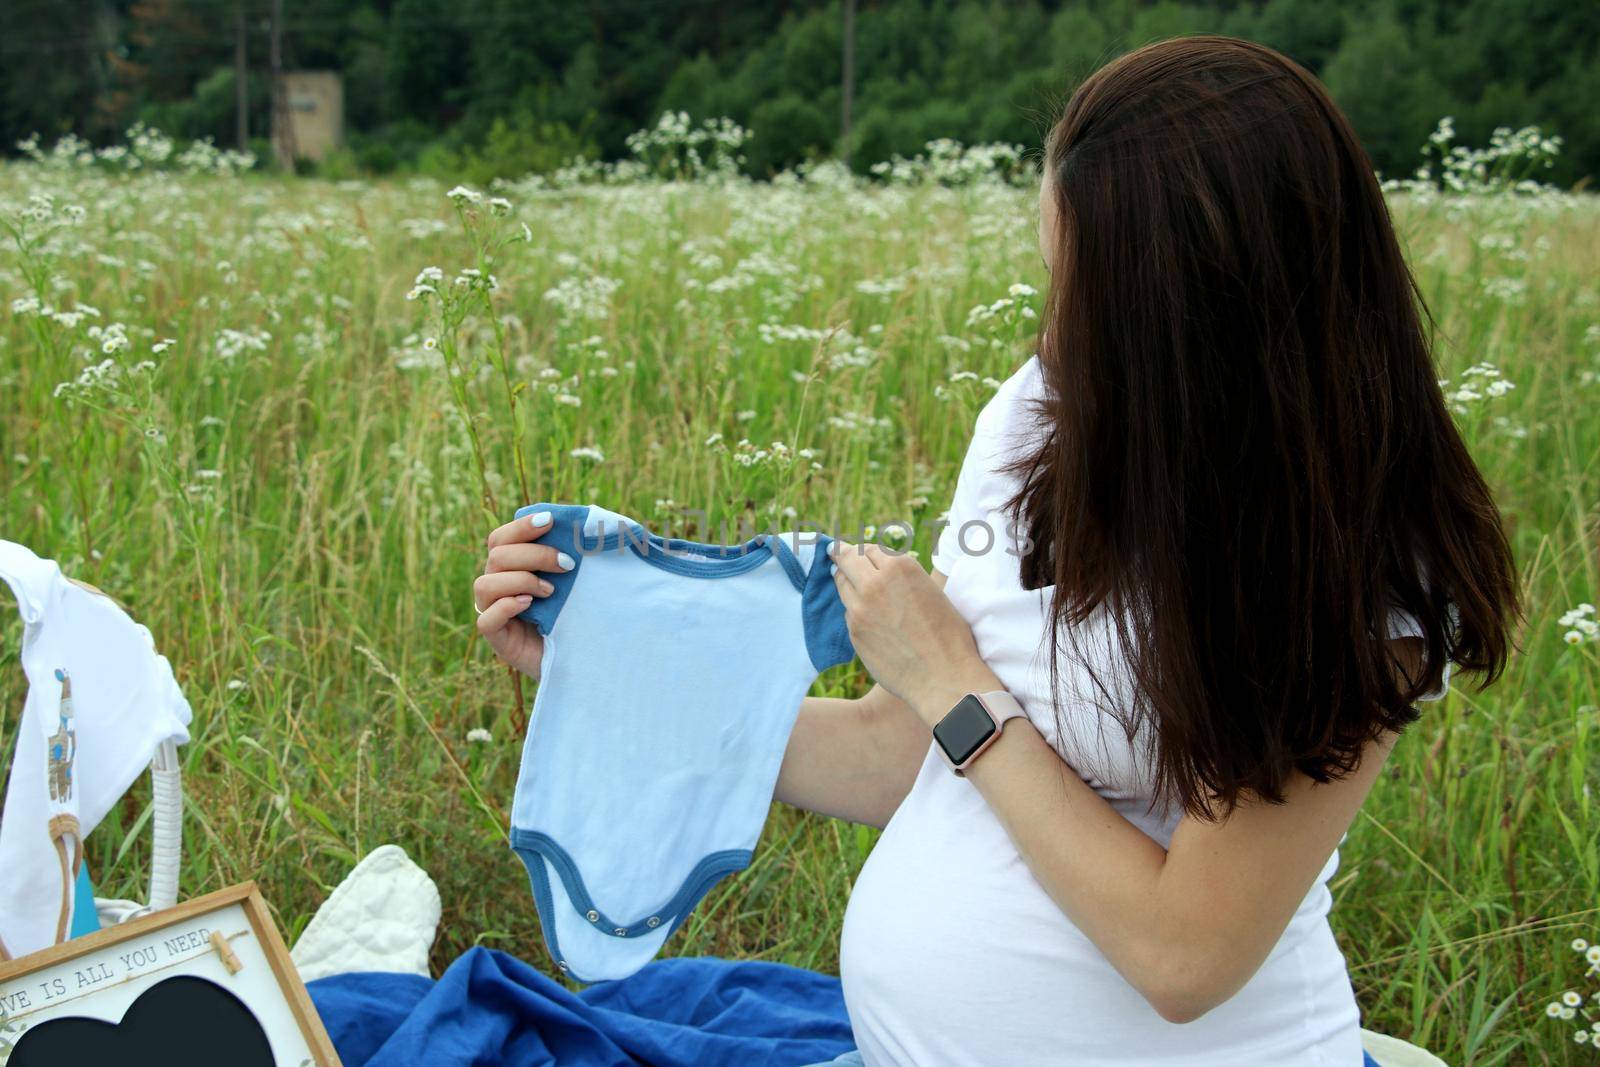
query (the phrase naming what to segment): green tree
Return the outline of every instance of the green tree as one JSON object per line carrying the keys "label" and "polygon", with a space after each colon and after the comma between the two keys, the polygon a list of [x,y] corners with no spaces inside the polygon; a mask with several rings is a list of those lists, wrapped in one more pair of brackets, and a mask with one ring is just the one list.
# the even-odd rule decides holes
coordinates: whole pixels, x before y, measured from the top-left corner
{"label": "green tree", "polygon": [[1324,69],[1339,47],[1345,32],[1346,8],[1320,0],[1270,0],[1259,8],[1247,5],[1235,9],[1222,24],[1223,33],[1258,41],[1282,52],[1312,71]]}
{"label": "green tree", "polygon": [[1410,172],[1416,159],[1416,151],[1440,117],[1457,109],[1431,74],[1418,64],[1416,50],[1407,29],[1398,21],[1392,8],[1382,7],[1369,17],[1350,18],[1345,38],[1322,76],[1329,90],[1359,132],[1376,168],[1390,177]]}
{"label": "green tree", "polygon": [[[1495,127],[1538,124],[1567,143],[1554,177],[1567,182],[1600,172],[1600,5],[1557,0],[861,0],[857,9],[853,161],[862,169],[895,154],[914,155],[930,137],[1035,143],[1077,85],[1097,67],[1132,47],[1181,34],[1223,32],[1263,42],[1288,54],[1327,82],[1384,172],[1406,174],[1417,164],[1417,147],[1441,116],[1453,115],[1462,141],[1483,144]],[[442,160],[528,159],[530,138],[590,146],[608,159],[626,155],[626,136],[671,108],[701,119],[727,115],[753,130],[746,154],[753,173],[766,173],[838,147],[842,41],[841,0],[738,4],[714,0],[322,0],[290,5],[281,36],[287,65],[343,72],[350,156],[340,166],[405,167],[431,147],[430,167]],[[0,51],[0,152],[31,131],[110,140],[137,115],[155,119],[179,134],[233,138],[231,92],[236,14],[245,12],[250,73],[250,127],[259,135],[267,129],[267,0],[9,0]]]}
{"label": "green tree", "polygon": [[397,0],[391,16],[388,51],[389,65],[388,81],[403,112],[422,118],[439,117],[459,111],[464,103],[463,92],[467,84],[468,68],[461,58],[468,53],[469,42],[457,5],[447,0]]}

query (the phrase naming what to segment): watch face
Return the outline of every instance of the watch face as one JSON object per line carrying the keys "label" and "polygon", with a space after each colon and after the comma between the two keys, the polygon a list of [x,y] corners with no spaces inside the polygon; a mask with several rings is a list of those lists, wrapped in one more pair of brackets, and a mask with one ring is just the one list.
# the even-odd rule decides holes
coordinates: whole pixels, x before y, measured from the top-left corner
{"label": "watch face", "polygon": [[950,760],[958,766],[973,755],[984,742],[996,732],[996,726],[987,711],[974,695],[967,695],[934,727],[934,737]]}

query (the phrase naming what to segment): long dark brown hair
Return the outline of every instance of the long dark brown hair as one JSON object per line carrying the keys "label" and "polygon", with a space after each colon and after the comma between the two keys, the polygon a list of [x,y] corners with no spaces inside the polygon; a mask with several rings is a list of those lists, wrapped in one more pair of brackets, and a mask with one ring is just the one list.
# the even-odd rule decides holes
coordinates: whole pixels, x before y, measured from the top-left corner
{"label": "long dark brown hair", "polygon": [[[1053,586],[1049,640],[1058,653],[1073,651],[1079,626],[1102,610],[1125,654],[1134,699],[1112,710],[1132,740],[1143,722],[1158,796],[1203,819],[1223,815],[1248,796],[1279,803],[1294,770],[1322,783],[1351,772],[1368,742],[1415,721],[1414,701],[1438,685],[1447,660],[1492,680],[1505,665],[1518,594],[1515,566],[1490,491],[1455,429],[1435,375],[1422,300],[1404,259],[1372,166],[1345,117],[1311,74],[1270,48],[1226,37],[1191,37],[1150,45],[1105,65],[1079,88],[1046,142],[1045,176],[1061,221],[1037,349],[1046,383],[1040,447],[1014,466],[1023,486],[1011,503],[1034,547],[1021,561],[1026,588]],[[1408,673],[1385,641],[1389,608],[1407,611],[1422,623],[1421,662]]]}

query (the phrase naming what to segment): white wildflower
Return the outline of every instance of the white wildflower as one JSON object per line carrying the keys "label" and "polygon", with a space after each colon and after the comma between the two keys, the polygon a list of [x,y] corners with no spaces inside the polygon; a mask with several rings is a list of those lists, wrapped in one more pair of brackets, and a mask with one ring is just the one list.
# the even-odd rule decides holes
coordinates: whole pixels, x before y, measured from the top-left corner
{"label": "white wildflower", "polygon": [[[1593,604],[1585,602],[1580,604],[1563,614],[1557,621],[1557,625],[1566,628],[1564,639],[1569,645],[1574,645],[1587,641],[1600,641],[1600,620],[1596,616],[1596,609]],[[1576,940],[1573,948],[1577,950]]]}
{"label": "white wildflower", "polygon": [[247,328],[242,330],[223,328],[214,340],[214,347],[217,357],[225,361],[230,361],[247,351],[264,352],[272,335],[264,330]]}

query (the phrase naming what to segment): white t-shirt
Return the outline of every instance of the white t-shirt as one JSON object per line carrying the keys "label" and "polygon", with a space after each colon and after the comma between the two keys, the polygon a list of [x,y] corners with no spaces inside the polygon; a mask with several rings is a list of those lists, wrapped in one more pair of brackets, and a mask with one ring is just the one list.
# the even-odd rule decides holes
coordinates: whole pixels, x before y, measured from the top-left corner
{"label": "white t-shirt", "polygon": [[[1068,1064],[1078,1067],[1201,1065],[1239,1067],[1357,1067],[1362,1061],[1358,1012],[1345,964],[1325,917],[1332,902],[1326,883],[1338,866],[1333,853],[1265,963],[1238,993],[1191,1024],[1165,1022],[1046,894],[974,784],[952,774],[931,746],[914,785],[878,841],[854,887],[844,921],[840,969],[854,1034],[868,1067],[1027,1067]],[[945,593],[971,626],[980,654],[1049,742],[1117,811],[1166,848],[1182,812],[1146,814],[1152,784],[1117,722],[1102,722],[1081,676],[1062,664],[1064,734],[1059,732],[1043,645],[1050,591],[1021,588],[1014,526],[1003,508],[1018,483],[994,470],[1039,436],[1026,403],[1045,389],[1035,358],[1004,383],[980,415],[933,564],[948,577]],[[1108,650],[1109,627],[1083,643]],[[1414,621],[1396,619],[1393,632],[1414,632]]]}
{"label": "white t-shirt", "polygon": [[67,581],[54,561],[40,558],[22,545],[0,539],[0,580],[9,585],[24,623],[20,660],[30,686],[22,711],[0,828],[0,939],[15,957],[52,945],[63,902],[63,877],[49,824],[54,816],[76,819],[79,838],[86,837],[147,766],[163,741],[187,742],[191,712],[166,659],[156,653],[149,630],[130,619],[112,600]]}

